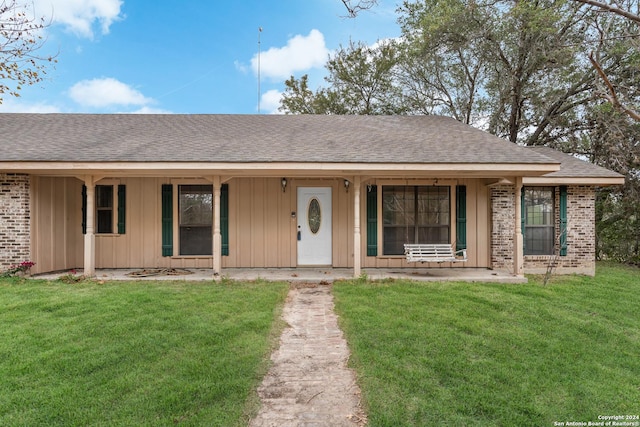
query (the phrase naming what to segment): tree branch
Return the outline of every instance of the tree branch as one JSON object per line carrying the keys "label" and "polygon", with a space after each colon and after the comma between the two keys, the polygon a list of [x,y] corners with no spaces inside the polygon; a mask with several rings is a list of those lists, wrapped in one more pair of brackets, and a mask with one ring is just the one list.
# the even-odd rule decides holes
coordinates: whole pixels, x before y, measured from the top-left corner
{"label": "tree branch", "polygon": [[610,12],[617,14],[635,22],[640,24],[640,16],[626,11],[622,9],[594,0],[575,0],[575,1],[591,5]]}
{"label": "tree branch", "polygon": [[353,2],[350,0],[341,0],[348,12],[350,18],[355,18],[360,11],[370,9],[377,4],[377,0],[360,0],[354,5],[350,4]]}
{"label": "tree branch", "polygon": [[589,56],[589,59],[593,66],[604,83],[606,85],[609,92],[610,93],[601,95],[607,100],[617,109],[623,112],[635,120],[640,122],[640,113],[623,105],[619,100],[616,92],[614,87],[603,70],[600,64],[595,60],[594,55],[592,51]]}

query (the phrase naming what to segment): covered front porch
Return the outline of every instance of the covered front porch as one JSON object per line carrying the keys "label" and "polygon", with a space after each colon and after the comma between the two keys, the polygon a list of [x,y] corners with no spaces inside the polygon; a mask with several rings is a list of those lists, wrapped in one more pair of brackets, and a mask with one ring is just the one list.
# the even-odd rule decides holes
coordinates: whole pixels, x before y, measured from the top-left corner
{"label": "covered front porch", "polygon": [[[174,177],[144,176],[138,171],[130,176],[120,171],[118,176],[80,175],[80,179],[69,177],[32,177],[31,184],[34,216],[32,250],[37,266],[35,273],[75,269],[87,276],[99,276],[101,271],[140,268],[206,270],[208,278],[234,278],[239,272],[250,271],[257,277],[269,271],[287,272],[288,280],[307,271],[331,271],[341,278],[357,278],[364,274],[371,278],[406,276],[421,279],[449,277],[458,268],[482,271],[492,267],[492,187],[506,182],[483,171],[475,177],[455,178],[433,178],[436,172],[426,171],[411,178],[395,176],[389,172],[371,177],[331,172],[308,174],[278,171],[271,176],[258,176],[254,170],[244,172],[245,176]],[[430,227],[408,227],[403,218],[427,217],[420,210],[432,205],[437,208],[431,215],[440,218],[438,237],[451,245],[461,244],[462,235],[469,258],[465,263],[408,263],[402,253],[402,242],[412,242],[394,233],[395,221],[405,229],[426,231]],[[312,204],[300,198],[310,191],[325,209],[321,217],[329,232],[327,258],[302,259],[301,246],[313,231],[308,217]],[[196,226],[183,223],[186,196],[203,201],[209,212]],[[510,265],[494,269],[523,278],[521,243],[504,248]],[[520,221],[512,221],[510,226],[501,223],[500,235],[508,240],[521,241]],[[516,189],[510,197],[518,200],[523,178],[512,176],[511,185]],[[188,236],[210,239],[190,252]],[[510,217],[520,217],[520,204],[510,203]],[[99,190],[106,190],[108,196],[103,208]],[[493,271],[479,281],[496,279]],[[182,233],[194,226],[198,233]],[[64,227],[60,226],[59,218],[65,218]],[[320,191],[328,195],[324,203]]]}
{"label": "covered front porch", "polygon": [[[361,275],[371,280],[412,280],[426,282],[476,282],[509,283],[514,284],[527,282],[526,277],[514,275],[510,272],[482,268],[364,268]],[[222,280],[245,281],[265,280],[270,281],[283,281],[293,283],[332,283],[339,280],[353,280],[353,268],[309,267],[297,268],[224,268]],[[95,280],[167,280],[190,281],[212,281],[211,269],[205,268],[167,269],[157,269],[96,269],[95,274]],[[55,280],[62,276],[70,273],[66,271],[34,275],[35,279]],[[73,275],[83,275],[83,269],[73,271]]]}

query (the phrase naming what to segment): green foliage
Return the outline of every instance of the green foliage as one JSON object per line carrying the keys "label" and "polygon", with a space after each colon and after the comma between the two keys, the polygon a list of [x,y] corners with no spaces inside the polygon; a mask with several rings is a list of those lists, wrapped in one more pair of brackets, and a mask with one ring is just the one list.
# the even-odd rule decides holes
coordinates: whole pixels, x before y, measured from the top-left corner
{"label": "green foliage", "polygon": [[640,275],[635,268],[599,265],[596,278],[576,276],[556,277],[549,286],[542,286],[539,277],[532,277],[529,284],[517,285],[467,283],[423,283],[403,281],[364,284],[357,281],[334,283],[336,308],[352,352],[351,363],[356,370],[371,427],[390,426],[458,425],[473,426],[553,425],[556,421],[598,421],[598,415],[605,413],[636,413],[640,393],[635,380],[640,374],[640,320],[637,315],[640,308]]}
{"label": "green foliage", "polygon": [[361,43],[351,43],[347,48],[341,47],[335,55],[326,65],[329,75],[324,79],[331,85],[327,88],[321,88],[314,92],[308,88],[308,76],[304,75],[298,80],[292,77],[285,82],[286,89],[279,110],[286,113],[299,114],[402,114],[407,110],[400,101],[400,90],[394,83],[394,72],[397,61],[397,50],[392,43],[381,43],[375,47],[368,47]]}
{"label": "green foliage", "polygon": [[640,203],[637,193],[624,195],[622,191],[602,190],[598,194],[596,204],[597,258],[633,264],[640,265]]}
{"label": "green foliage", "polygon": [[289,287],[285,283],[227,284],[188,282],[109,282],[83,281],[70,285],[60,282],[0,280],[0,421],[2,426],[170,426],[246,426],[250,413],[258,409],[254,392],[267,367],[266,363],[273,344],[273,331]]}

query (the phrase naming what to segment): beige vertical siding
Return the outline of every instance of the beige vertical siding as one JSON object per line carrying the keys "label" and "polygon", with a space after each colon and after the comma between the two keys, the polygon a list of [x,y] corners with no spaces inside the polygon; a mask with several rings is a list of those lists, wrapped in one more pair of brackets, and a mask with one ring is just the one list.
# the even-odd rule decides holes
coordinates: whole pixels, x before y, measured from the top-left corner
{"label": "beige vertical siding", "polygon": [[345,191],[342,179],[313,180],[297,179],[288,179],[286,190],[282,191],[281,178],[242,178],[229,180],[230,218],[230,228],[229,232],[230,250],[229,257],[223,257],[223,267],[295,267],[297,263],[297,227],[298,215],[296,203],[297,187],[332,187],[333,209],[332,215],[333,231],[333,267],[345,267],[353,265],[352,259],[353,253],[353,203],[351,194]]}
{"label": "beige vertical siding", "polygon": [[291,179],[283,193],[279,178],[243,178],[229,180],[229,257],[223,257],[223,267],[290,267],[295,260],[295,246],[292,241],[295,231],[295,219],[291,219],[291,212],[295,211],[295,189]]}
{"label": "beige vertical siding", "polygon": [[[122,184],[126,186],[127,197],[126,214],[126,234],[96,234],[96,268],[119,268],[170,267],[170,262],[161,258],[161,220],[160,215],[161,185],[164,181],[159,179],[151,178],[124,178],[114,181],[109,180],[105,183]],[[114,212],[114,223],[116,220],[116,212]],[[106,182],[98,182],[102,184]]]}
{"label": "beige vertical siding", "polygon": [[83,261],[82,215],[81,210],[82,206],[81,199],[82,183],[74,178],[58,178],[32,177],[32,184],[31,202],[32,210],[32,221],[31,240],[33,261],[37,264],[32,268],[32,273],[36,274],[41,272],[58,271],[82,267]]}
{"label": "beige vertical siding", "polygon": [[[296,196],[298,187],[332,187],[333,267],[353,267],[353,207],[354,188],[344,188],[344,178],[328,179],[288,179],[287,191],[282,192],[281,177],[275,178],[232,178],[227,181],[229,188],[229,256],[222,256],[222,267],[262,268],[267,267],[297,267],[297,215]],[[115,180],[107,180],[97,183],[122,184],[127,185],[126,234],[96,234],[96,268],[212,268],[211,256],[161,257],[161,185],[167,183],[182,184],[207,182],[203,180],[148,178],[122,178]],[[32,251],[36,265],[34,273],[83,267],[83,237],[81,231],[82,182],[75,178],[33,177],[32,206],[33,217]],[[459,180],[458,184],[467,185],[467,241],[469,262],[455,267],[488,267],[490,261],[489,240],[489,192],[483,180]],[[366,257],[366,183],[361,192],[361,249],[364,267],[448,267],[452,264],[431,265],[407,264],[402,257]],[[452,233],[455,229],[455,187],[452,187]],[[179,254],[178,225],[174,229],[174,253]],[[174,221],[177,221],[177,186],[174,191]],[[379,215],[379,231],[378,246],[382,245],[381,215]]]}

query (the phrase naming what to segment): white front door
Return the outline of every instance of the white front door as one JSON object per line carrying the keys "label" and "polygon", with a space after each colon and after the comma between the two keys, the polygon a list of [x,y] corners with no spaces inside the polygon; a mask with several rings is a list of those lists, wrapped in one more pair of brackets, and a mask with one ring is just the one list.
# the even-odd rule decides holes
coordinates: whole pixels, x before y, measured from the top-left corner
{"label": "white front door", "polygon": [[332,192],[330,187],[298,187],[297,198],[298,202],[297,251],[297,259],[298,265],[332,265]]}

